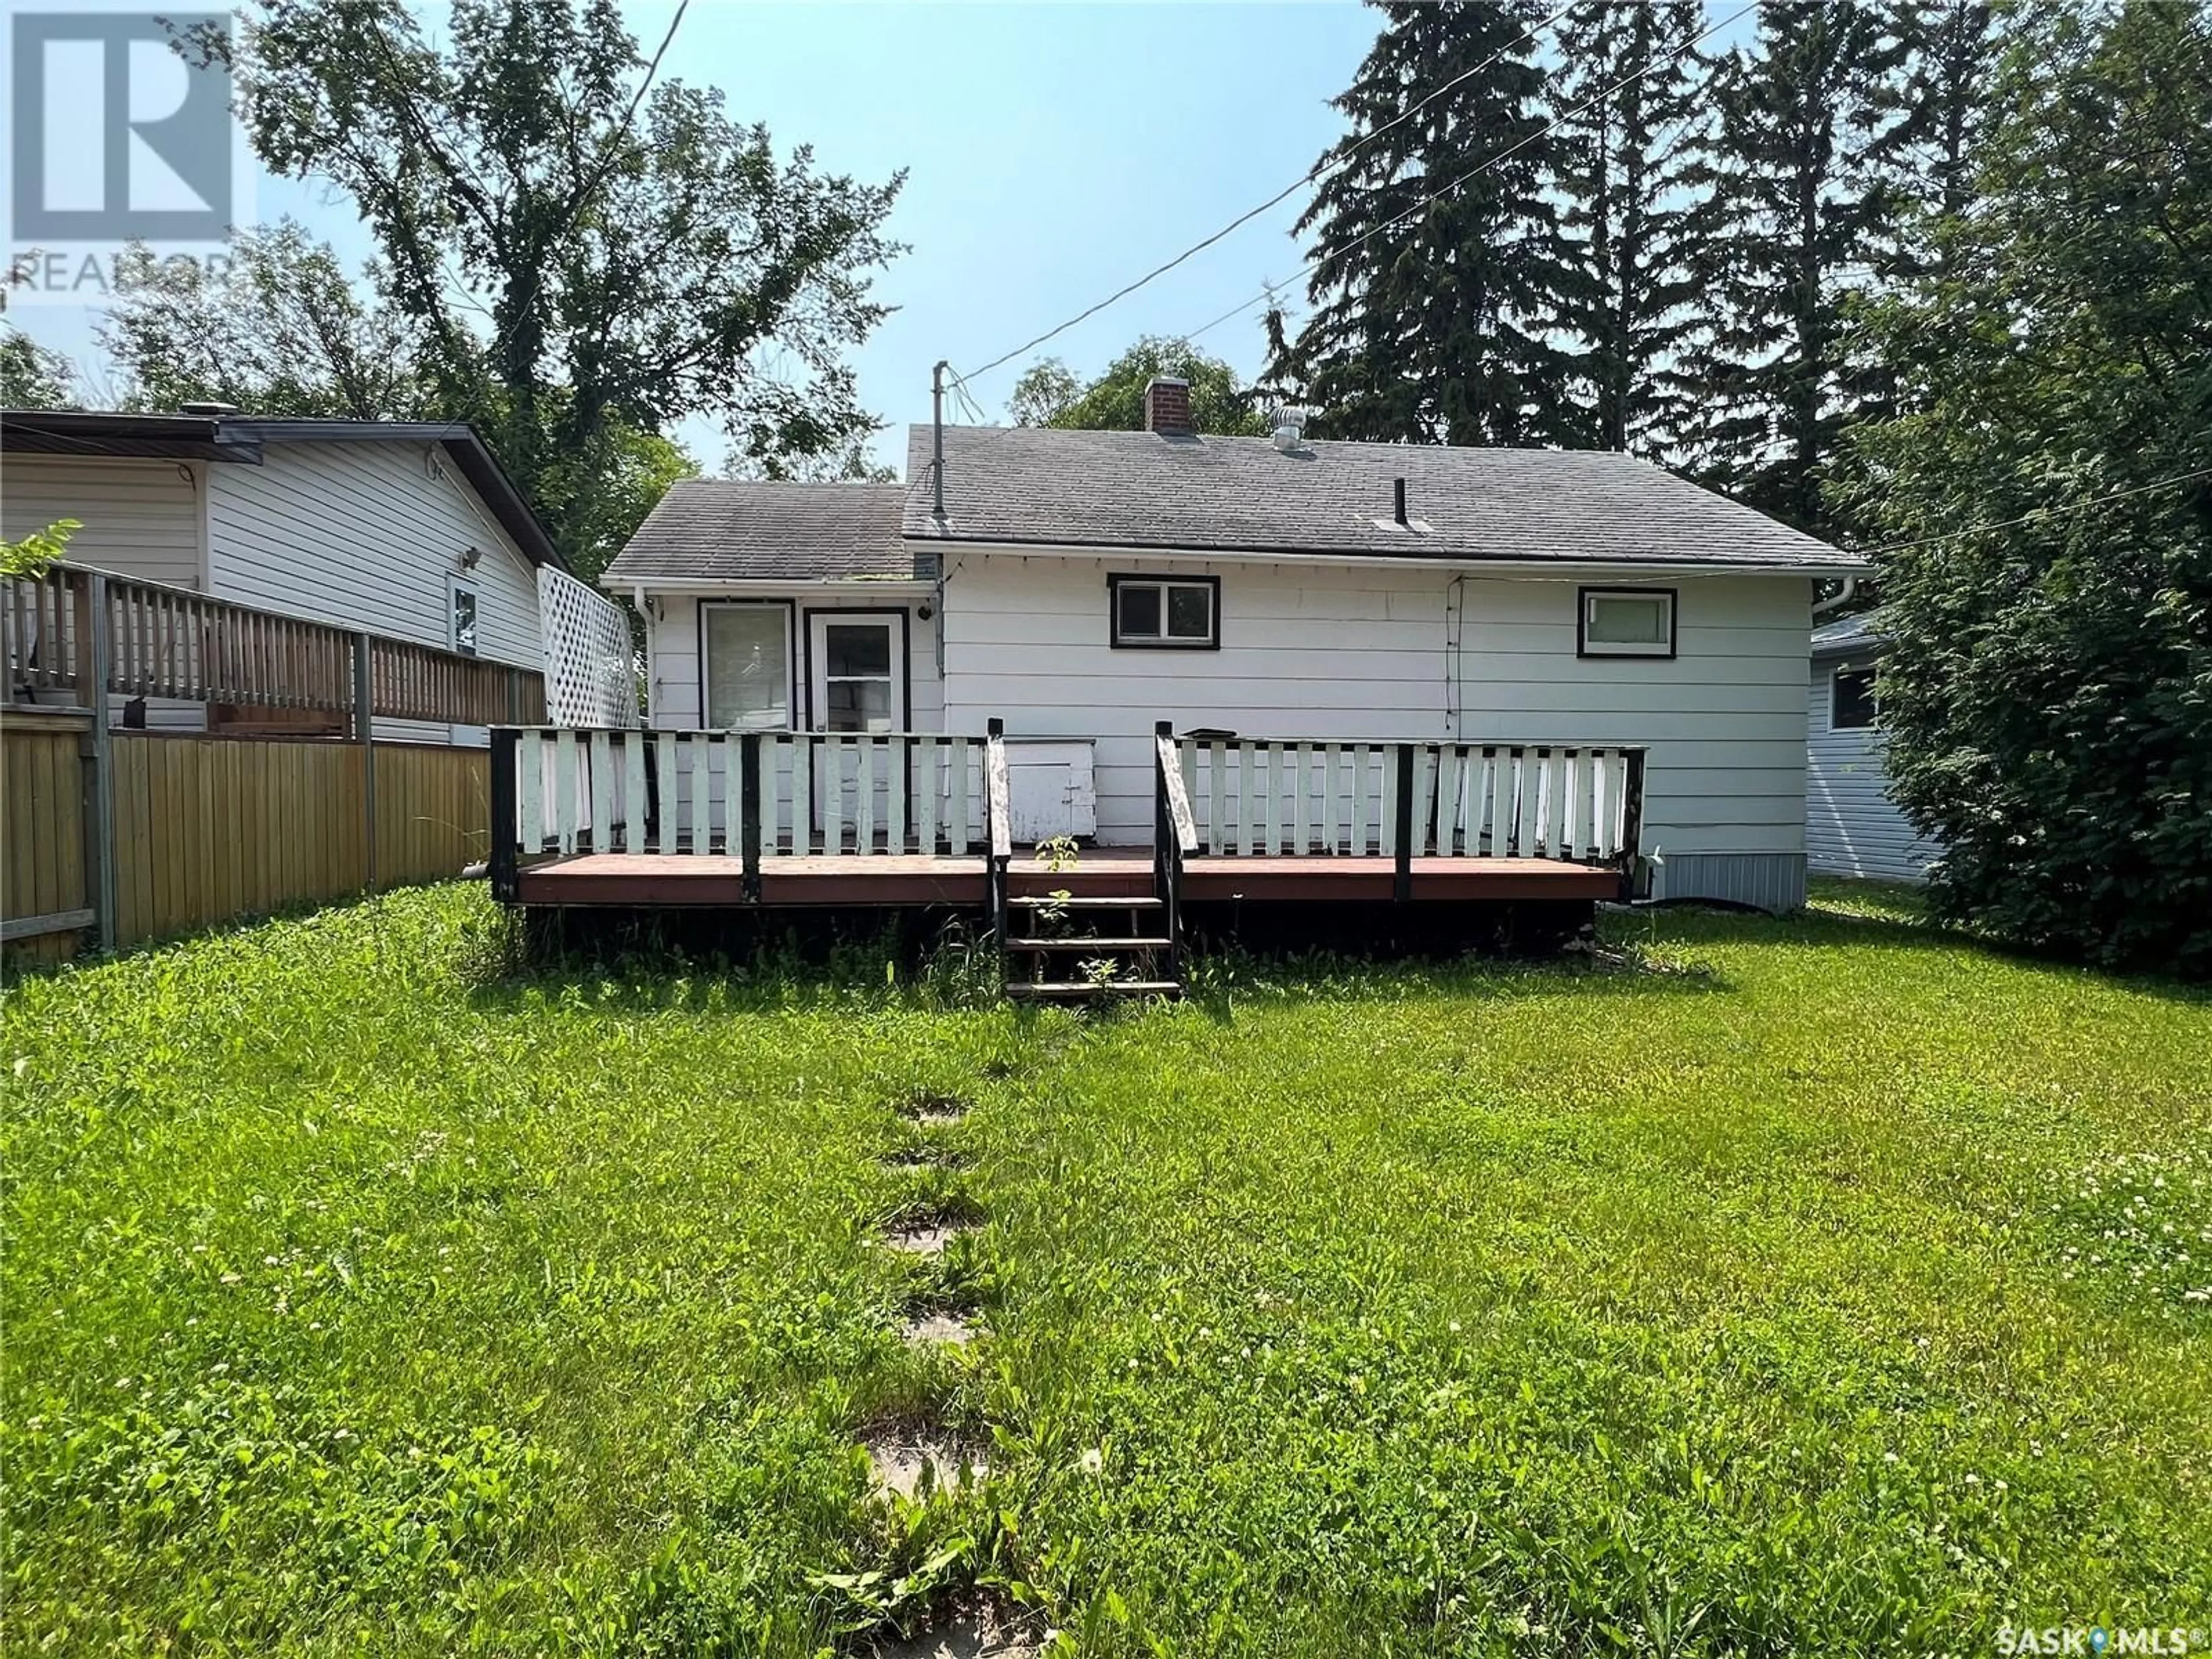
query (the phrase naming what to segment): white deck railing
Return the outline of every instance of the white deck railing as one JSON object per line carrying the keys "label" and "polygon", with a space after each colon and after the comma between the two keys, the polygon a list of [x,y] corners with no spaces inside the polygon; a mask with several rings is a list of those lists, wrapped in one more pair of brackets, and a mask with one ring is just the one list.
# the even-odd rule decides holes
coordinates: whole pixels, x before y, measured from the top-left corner
{"label": "white deck railing", "polygon": [[1182,737],[1176,744],[1202,855],[1322,854],[1399,856],[1402,842],[1412,856],[1522,857],[1610,863],[1635,850],[1644,751],[1638,748],[1550,744],[1358,741],[1321,739],[1207,739]]}
{"label": "white deck railing", "polygon": [[530,728],[516,733],[517,838],[523,855],[592,852],[738,854],[744,849],[748,822],[757,827],[757,851],[763,857],[812,854],[981,853],[986,841],[981,779],[984,739],[921,733],[852,734]]}

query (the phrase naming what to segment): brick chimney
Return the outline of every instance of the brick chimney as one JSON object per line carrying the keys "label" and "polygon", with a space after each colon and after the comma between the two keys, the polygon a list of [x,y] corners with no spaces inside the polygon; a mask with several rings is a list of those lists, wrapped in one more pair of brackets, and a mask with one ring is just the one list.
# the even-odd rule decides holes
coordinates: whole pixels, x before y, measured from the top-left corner
{"label": "brick chimney", "polygon": [[1188,380],[1178,378],[1156,377],[1150,380],[1146,390],[1146,430],[1175,435],[1187,435],[1194,433]]}

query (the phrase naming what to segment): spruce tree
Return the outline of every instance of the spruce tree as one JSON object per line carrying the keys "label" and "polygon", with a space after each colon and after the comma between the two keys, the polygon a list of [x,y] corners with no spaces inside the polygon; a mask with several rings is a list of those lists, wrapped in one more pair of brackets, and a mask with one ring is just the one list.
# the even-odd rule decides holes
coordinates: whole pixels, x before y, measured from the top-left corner
{"label": "spruce tree", "polygon": [[1682,426],[1683,388],[1677,356],[1692,323],[1698,219],[1690,182],[1707,105],[1706,61],[1694,48],[1705,24],[1701,0],[1582,0],[1557,27],[1557,52],[1563,68],[1553,79],[1551,100],[1558,114],[1558,190],[1566,204],[1564,222],[1577,277],[1565,290],[1562,320],[1583,352],[1577,379],[1589,396],[1587,441],[1600,447],[1656,454],[1668,447]]}
{"label": "spruce tree", "polygon": [[1898,151],[1903,181],[1910,194],[1905,204],[1911,233],[1906,255],[1914,270],[1927,269],[1938,256],[1939,227],[1960,221],[1974,201],[1981,142],[1992,112],[1990,84],[1998,46],[1992,25],[1993,7],[1984,0],[1940,0],[1940,3],[1917,6],[1905,15],[1911,54]]}
{"label": "spruce tree", "polygon": [[1562,441],[1576,435],[1566,387],[1571,357],[1555,338],[1563,285],[1572,280],[1548,185],[1556,161],[1540,102],[1545,80],[1527,34],[1541,15],[1528,0],[1492,3],[1375,0],[1387,21],[1352,86],[1334,101],[1352,129],[1320,161],[1315,198],[1297,227],[1313,238],[1316,261],[1308,288],[1313,310],[1294,340],[1281,341],[1267,380],[1293,386],[1316,409],[1312,429],[1322,435],[1382,441],[1508,444]]}
{"label": "spruce tree", "polygon": [[1718,133],[1698,176],[1706,195],[1698,234],[1700,287],[1707,302],[1692,357],[1700,403],[1692,448],[1707,477],[1735,495],[1818,535],[1836,533],[1821,501],[1820,471],[1847,424],[1887,413],[1880,375],[1854,363],[1846,337],[1846,296],[1894,263],[1905,131],[1902,81],[1910,45],[1895,14],[1851,0],[1763,0],[1754,43],[1723,60],[1717,83]]}

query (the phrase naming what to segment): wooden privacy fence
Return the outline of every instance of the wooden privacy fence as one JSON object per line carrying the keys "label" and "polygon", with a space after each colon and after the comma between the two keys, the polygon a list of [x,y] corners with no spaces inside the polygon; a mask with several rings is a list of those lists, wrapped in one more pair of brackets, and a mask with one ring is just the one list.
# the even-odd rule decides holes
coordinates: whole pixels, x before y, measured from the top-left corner
{"label": "wooden privacy fence", "polygon": [[1644,755],[1642,748],[1514,743],[1370,742],[1295,738],[1208,740],[1184,737],[1176,744],[1178,770],[1200,850],[1205,855],[1352,855],[1549,858],[1595,864],[1616,864],[1636,850],[1640,825]]}
{"label": "wooden privacy fence", "polygon": [[[543,719],[543,676],[533,671],[225,602],[191,591],[62,565],[0,585],[0,624],[13,705],[0,715],[0,777],[7,790],[0,832],[0,940],[36,957],[65,956],[83,932],[112,946],[286,905],[457,874],[488,853],[489,780],[484,749],[374,738],[374,719],[477,726]],[[205,703],[210,711],[307,711],[328,716],[344,738],[110,728],[115,698]]]}

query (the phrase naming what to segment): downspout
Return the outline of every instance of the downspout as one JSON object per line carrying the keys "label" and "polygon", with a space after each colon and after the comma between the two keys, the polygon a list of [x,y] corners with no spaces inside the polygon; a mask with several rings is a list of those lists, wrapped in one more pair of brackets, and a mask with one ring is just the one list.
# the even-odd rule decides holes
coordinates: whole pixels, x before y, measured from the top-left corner
{"label": "downspout", "polygon": [[1844,577],[1842,589],[1829,599],[1816,602],[1812,605],[1811,616],[1816,620],[1824,615],[1850,602],[1856,592],[1860,578],[1855,575]]}
{"label": "downspout", "polygon": [[1462,683],[1462,668],[1465,574],[1455,574],[1448,586],[1446,603],[1444,721],[1446,736],[1455,740],[1463,737]]}

